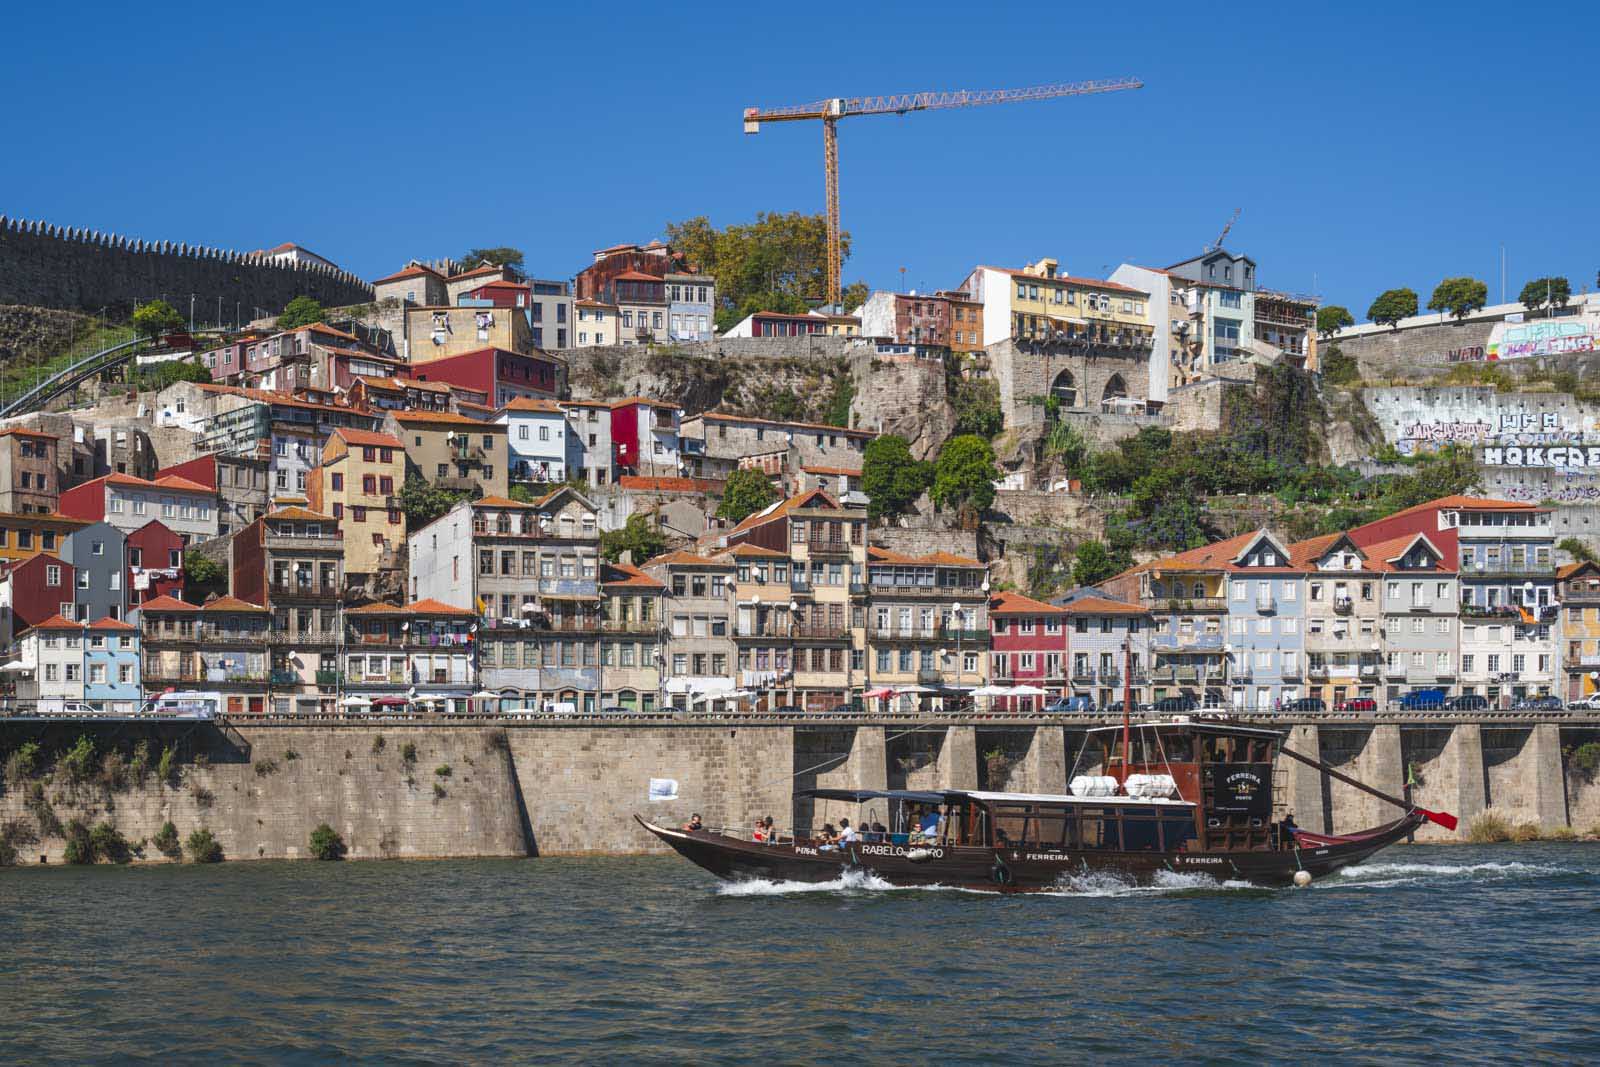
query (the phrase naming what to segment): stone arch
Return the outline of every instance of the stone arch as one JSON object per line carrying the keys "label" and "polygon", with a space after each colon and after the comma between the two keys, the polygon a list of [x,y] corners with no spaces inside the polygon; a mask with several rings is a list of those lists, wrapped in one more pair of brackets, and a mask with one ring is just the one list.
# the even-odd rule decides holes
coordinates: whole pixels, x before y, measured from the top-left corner
{"label": "stone arch", "polygon": [[1102,397],[1102,401],[1125,398],[1129,395],[1126,383],[1120,373],[1115,373],[1107,380]]}
{"label": "stone arch", "polygon": [[1058,399],[1062,408],[1073,408],[1077,406],[1078,387],[1075,378],[1069,369],[1064,369],[1056,375],[1050,386],[1050,396]]}

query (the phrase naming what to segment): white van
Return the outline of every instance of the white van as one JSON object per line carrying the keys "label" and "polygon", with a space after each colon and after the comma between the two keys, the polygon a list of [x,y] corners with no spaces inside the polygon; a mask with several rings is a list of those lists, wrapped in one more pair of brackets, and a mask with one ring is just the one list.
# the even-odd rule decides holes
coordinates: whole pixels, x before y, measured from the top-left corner
{"label": "white van", "polygon": [[225,705],[221,692],[179,691],[162,694],[146,704],[142,714],[161,717],[211,720],[222,716]]}

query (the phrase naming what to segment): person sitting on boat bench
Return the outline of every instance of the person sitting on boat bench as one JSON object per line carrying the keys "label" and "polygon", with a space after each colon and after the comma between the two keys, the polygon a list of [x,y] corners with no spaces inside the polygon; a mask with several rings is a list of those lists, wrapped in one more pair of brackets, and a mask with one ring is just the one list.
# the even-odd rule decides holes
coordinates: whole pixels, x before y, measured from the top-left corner
{"label": "person sitting on boat bench", "polygon": [[691,832],[703,830],[702,818],[699,813],[693,813],[688,823],[683,826],[683,830]]}
{"label": "person sitting on boat bench", "polygon": [[940,817],[937,811],[930,808],[920,819],[916,830],[913,836],[913,840],[922,839],[919,843],[926,843],[937,839],[939,835],[939,827]]}
{"label": "person sitting on boat bench", "polygon": [[831,850],[837,847],[838,835],[832,823],[824,823],[819,835],[822,850]]}
{"label": "person sitting on boat bench", "polygon": [[762,840],[769,844],[775,844],[777,840],[777,832],[775,828],[773,817],[769,815],[763,819],[759,825],[759,829],[762,835]]}
{"label": "person sitting on boat bench", "polygon": [[1280,824],[1280,833],[1283,846],[1294,847],[1296,843],[1295,835],[1299,831],[1292,814],[1287,812]]}

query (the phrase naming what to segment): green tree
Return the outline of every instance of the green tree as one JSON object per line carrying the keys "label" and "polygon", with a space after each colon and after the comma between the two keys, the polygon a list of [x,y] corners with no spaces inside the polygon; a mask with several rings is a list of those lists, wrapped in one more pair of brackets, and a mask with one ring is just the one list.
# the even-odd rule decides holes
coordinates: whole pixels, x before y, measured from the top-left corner
{"label": "green tree", "polygon": [[191,832],[185,843],[184,849],[192,863],[219,863],[223,857],[222,848],[210,830],[202,827]]}
{"label": "green tree", "polygon": [[1316,322],[1317,330],[1323,338],[1328,339],[1340,329],[1353,325],[1355,321],[1350,312],[1346,307],[1338,305],[1329,305],[1317,309]]}
{"label": "green tree", "polygon": [[633,513],[622,528],[600,533],[600,551],[603,558],[610,562],[617,562],[624,551],[630,552],[635,566],[664,552],[667,544],[665,537],[658,527],[651,514]]}
{"label": "green tree", "polygon": [[208,587],[226,586],[227,573],[221,564],[210,558],[197,552],[184,552],[183,565],[186,582],[197,586]]}
{"label": "green tree", "polygon": [[1596,556],[1592,549],[1580,539],[1575,537],[1566,537],[1556,546],[1559,550],[1567,553],[1577,562],[1595,562]]}
{"label": "green tree", "polygon": [[414,473],[407,477],[401,491],[401,506],[406,516],[408,531],[414,531],[434,521],[462,500],[472,496],[469,490],[453,490],[431,485]]}
{"label": "green tree", "polygon": [[181,329],[185,323],[183,316],[171,305],[164,300],[155,300],[141,306],[133,312],[132,323],[135,329],[145,337],[153,339],[161,335]]}
{"label": "green tree", "polygon": [[852,314],[870,298],[871,293],[870,286],[864,281],[859,280],[844,287],[841,294],[842,311],[846,314]]}
{"label": "green tree", "polygon": [[990,440],[1002,431],[1004,421],[998,386],[995,380],[990,378],[960,378],[956,382],[951,401],[956,417],[954,435],[976,435]]}
{"label": "green tree", "polygon": [[1090,540],[1080,543],[1074,554],[1073,571],[1073,581],[1080,586],[1090,586],[1095,585],[1119,573],[1105,545],[1097,540]]}
{"label": "green tree", "polygon": [[[718,297],[725,307],[748,308],[740,318],[754,310],[788,310],[797,306],[800,311],[827,298],[827,223],[821,214],[769,213],[758,213],[754,221],[716,229],[704,215],[666,226],[666,242],[686,257],[692,267],[715,277]],[[747,299],[762,294],[769,303],[776,293],[792,299],[784,307],[748,307]],[[849,258],[851,240],[846,232],[840,236],[842,257]],[[719,314],[719,330],[725,318]]]}
{"label": "green tree", "polygon": [[737,523],[777,500],[779,495],[767,474],[757,469],[746,468],[733,471],[725,482],[723,498],[716,512],[717,517]]}
{"label": "green tree", "polygon": [[1468,277],[1455,277],[1442,280],[1435,289],[1428,305],[1428,310],[1449,313],[1458,320],[1475,311],[1480,310],[1487,302],[1487,287],[1484,282]]}
{"label": "green tree", "polygon": [[136,389],[140,391],[159,391],[177,382],[209,382],[213,380],[211,373],[203,366],[186,360],[166,360],[146,367],[139,371],[136,380]]}
{"label": "green tree", "polygon": [[338,860],[344,857],[346,848],[341,836],[328,823],[322,822],[311,833],[309,841],[310,852],[315,859],[329,861]]}
{"label": "green tree", "polygon": [[1553,309],[1564,307],[1569,303],[1571,295],[1570,285],[1567,278],[1560,276],[1551,276],[1532,280],[1525,284],[1518,299],[1531,311],[1537,311],[1547,306]]}
{"label": "green tree", "polygon": [[519,483],[510,487],[508,494],[508,498],[521,503],[531,503],[536,499],[535,495],[527,485]]}
{"label": "green tree", "polygon": [[868,513],[871,519],[902,514],[930,484],[932,477],[931,466],[912,457],[907,439],[897,435],[883,435],[871,441],[864,450],[862,488],[869,498]]}
{"label": "green tree", "polygon": [[460,260],[460,269],[464,272],[490,265],[507,268],[508,274],[521,279],[524,275],[524,253],[520,249],[509,246],[470,249]]}
{"label": "green tree", "polygon": [[1391,325],[1397,324],[1401,319],[1413,316],[1417,313],[1418,303],[1417,293],[1408,288],[1398,288],[1384,291],[1373,302],[1367,312],[1367,317],[1372,323]]}
{"label": "green tree", "polygon": [[971,508],[981,513],[993,503],[995,492],[994,483],[1001,475],[996,468],[994,452],[988,442],[976,435],[954,436],[943,445],[935,463],[931,498],[937,507]]}
{"label": "green tree", "polygon": [[290,300],[278,317],[277,326],[279,330],[290,330],[305,326],[322,323],[325,315],[325,310],[322,304],[314,298],[307,295],[299,295]]}

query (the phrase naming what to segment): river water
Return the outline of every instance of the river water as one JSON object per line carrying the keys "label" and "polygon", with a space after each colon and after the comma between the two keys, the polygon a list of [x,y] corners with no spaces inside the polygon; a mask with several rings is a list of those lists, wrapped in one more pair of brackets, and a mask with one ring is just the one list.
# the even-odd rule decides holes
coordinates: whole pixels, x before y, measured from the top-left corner
{"label": "river water", "polygon": [[1307,890],[1264,891],[1192,880],[1149,891],[1093,882],[1050,896],[1014,897],[843,884],[831,887],[725,886],[675,857],[409,863],[242,863],[205,867],[0,870],[0,1063],[177,1062],[465,1062],[926,1063],[1303,1060],[1596,1062],[1600,1050],[1600,844],[1398,848]]}

